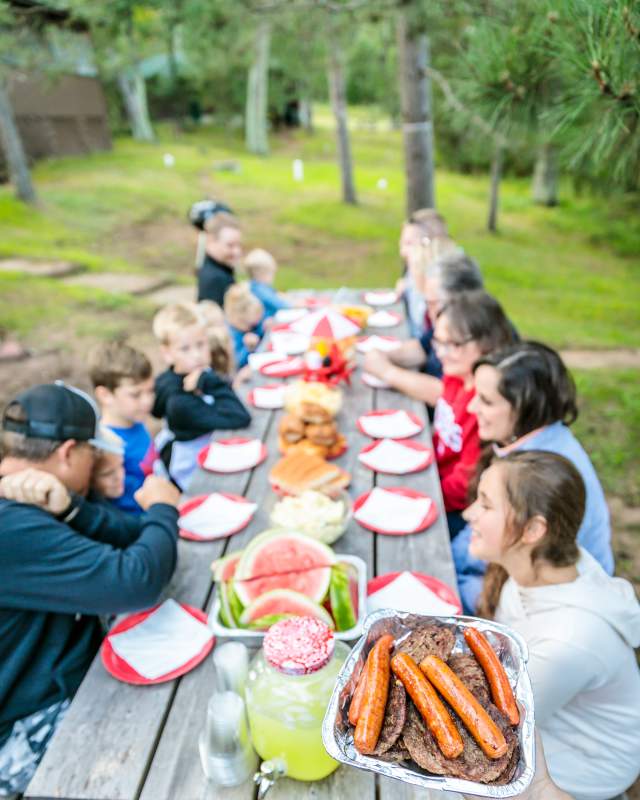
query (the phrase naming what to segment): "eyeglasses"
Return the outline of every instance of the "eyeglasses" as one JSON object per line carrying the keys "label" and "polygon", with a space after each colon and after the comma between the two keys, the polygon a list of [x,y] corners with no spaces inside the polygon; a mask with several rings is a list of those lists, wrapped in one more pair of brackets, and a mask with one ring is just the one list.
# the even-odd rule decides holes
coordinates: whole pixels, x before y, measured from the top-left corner
{"label": "eyeglasses", "polygon": [[461,341],[456,341],[452,340],[446,341],[434,337],[432,337],[432,342],[435,349],[441,353],[445,353],[449,351],[456,351],[460,349],[468,343],[474,340],[474,337],[468,337]]}

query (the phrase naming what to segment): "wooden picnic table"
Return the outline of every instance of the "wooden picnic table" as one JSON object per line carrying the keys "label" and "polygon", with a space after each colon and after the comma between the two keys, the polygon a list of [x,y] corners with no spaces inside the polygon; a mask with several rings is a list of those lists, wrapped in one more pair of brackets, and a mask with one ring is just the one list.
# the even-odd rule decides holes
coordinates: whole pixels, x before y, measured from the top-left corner
{"label": "wooden picnic table", "polygon": [[[156,686],[139,687],[118,682],[106,672],[98,655],[92,664],[24,797],[28,800],[59,798],[74,800],[253,800],[257,788],[250,782],[233,789],[218,789],[204,778],[198,751],[198,737],[205,724],[207,702],[213,690],[213,665],[210,657],[184,677]],[[374,535],[352,521],[345,535],[334,545],[336,552],[357,555],[367,564],[368,576],[409,569],[425,572],[456,588],[448,531],[436,466],[432,464],[426,471],[401,477],[374,473],[359,463],[357,456],[362,447],[372,441],[356,428],[357,417],[368,411],[389,408],[411,410],[425,422],[425,430],[415,439],[430,443],[430,428],[424,405],[394,391],[370,389],[362,383],[360,369],[352,377],[352,387],[344,387],[343,407],[337,421],[348,442],[348,451],[336,461],[353,475],[349,493],[353,498],[375,486],[401,485],[425,491],[439,505],[439,518],[426,532],[402,537]],[[189,496],[221,490],[243,495],[259,505],[250,526],[235,536],[207,543],[179,540],[179,564],[165,595],[209,611],[214,597],[209,563],[214,559],[243,547],[258,533],[268,527],[269,468],[280,458],[277,443],[277,422],[280,411],[256,410],[246,435],[260,438],[268,448],[267,460],[250,471],[220,476],[198,470],[189,488]],[[428,792],[343,765],[333,775],[315,784],[282,779],[268,795],[274,800],[336,798],[367,800],[406,800],[429,797]],[[361,303],[359,291],[341,289],[338,300],[343,303]],[[246,385],[244,392],[267,381],[260,374]],[[405,323],[388,331],[395,336],[407,337]],[[214,438],[224,438],[229,433],[221,432]]]}

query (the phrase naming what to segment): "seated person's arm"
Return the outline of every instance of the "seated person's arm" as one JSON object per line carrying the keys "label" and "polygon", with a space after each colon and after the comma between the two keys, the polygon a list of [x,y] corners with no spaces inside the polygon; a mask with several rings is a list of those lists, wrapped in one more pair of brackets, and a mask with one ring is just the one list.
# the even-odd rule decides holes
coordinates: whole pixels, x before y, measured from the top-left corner
{"label": "seated person's arm", "polygon": [[406,368],[417,368],[422,366],[426,361],[426,355],[424,349],[418,339],[410,339],[403,342],[399,347],[394,350],[388,351],[389,360],[395,365]]}
{"label": "seated person's arm", "polygon": [[138,538],[126,548],[116,548],[75,532],[70,526],[41,510],[24,505],[11,508],[11,524],[16,526],[15,535],[5,531],[0,551],[4,579],[0,588],[0,603],[1,607],[64,613],[104,614],[144,609],[154,604],[173,573],[177,558],[177,510],[169,505],[159,503],[153,505],[143,518]]}
{"label": "seated person's arm", "polygon": [[397,390],[408,396],[434,406],[442,393],[442,381],[438,378],[394,365],[386,353],[382,353],[378,351],[371,351],[365,358],[363,366],[364,370],[383,380]]}
{"label": "seated person's arm", "polygon": [[211,369],[203,372],[198,380],[197,388],[202,394],[211,396],[215,399],[212,405],[207,404],[201,397],[191,393],[183,392],[170,398],[167,407],[167,422],[171,430],[189,430],[196,436],[217,429],[234,429],[247,427],[251,421],[250,415],[231,387]]}

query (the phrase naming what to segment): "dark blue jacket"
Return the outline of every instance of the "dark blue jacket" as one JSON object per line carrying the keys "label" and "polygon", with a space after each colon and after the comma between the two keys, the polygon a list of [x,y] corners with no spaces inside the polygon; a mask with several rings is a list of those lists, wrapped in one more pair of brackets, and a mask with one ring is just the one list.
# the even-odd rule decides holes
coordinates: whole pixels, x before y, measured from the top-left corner
{"label": "dark blue jacket", "polygon": [[235,283],[235,278],[234,269],[230,266],[213,259],[210,255],[206,254],[203,262],[198,272],[198,301],[205,300],[212,300],[222,307],[225,293],[229,287]]}
{"label": "dark blue jacket", "polygon": [[36,507],[0,499],[0,747],[7,738],[15,721],[74,694],[97,652],[102,636],[98,615],[140,610],[154,604],[173,573],[177,557],[177,510],[171,506],[157,503],[142,517],[133,517],[107,505],[81,501],[79,512],[69,525]]}

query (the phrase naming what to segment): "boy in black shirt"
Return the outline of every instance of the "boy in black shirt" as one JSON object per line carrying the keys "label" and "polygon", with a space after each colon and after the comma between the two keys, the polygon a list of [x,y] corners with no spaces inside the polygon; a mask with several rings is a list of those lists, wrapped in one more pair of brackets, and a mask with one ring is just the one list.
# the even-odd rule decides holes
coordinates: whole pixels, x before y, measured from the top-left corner
{"label": "boy in black shirt", "polygon": [[80,684],[101,643],[102,633],[98,615],[140,610],[154,604],[173,573],[176,561],[178,491],[170,484],[154,476],[148,478],[136,497],[146,513],[140,518],[85,500],[95,459],[95,449],[101,447],[97,411],[87,395],[60,383],[37,386],[18,395],[5,409],[2,420],[2,453],[0,489],[0,796],[24,791],[68,702]]}
{"label": "boy in black shirt", "polygon": [[212,431],[219,429],[230,430],[247,427],[251,421],[250,415],[228,382],[211,369],[211,350],[204,319],[197,305],[193,303],[177,303],[161,309],[154,319],[153,330],[168,369],[156,378],[153,415],[166,420],[166,428],[156,436],[155,447],[170,478],[182,489],[186,489],[188,481],[197,465],[197,454],[210,440]]}

